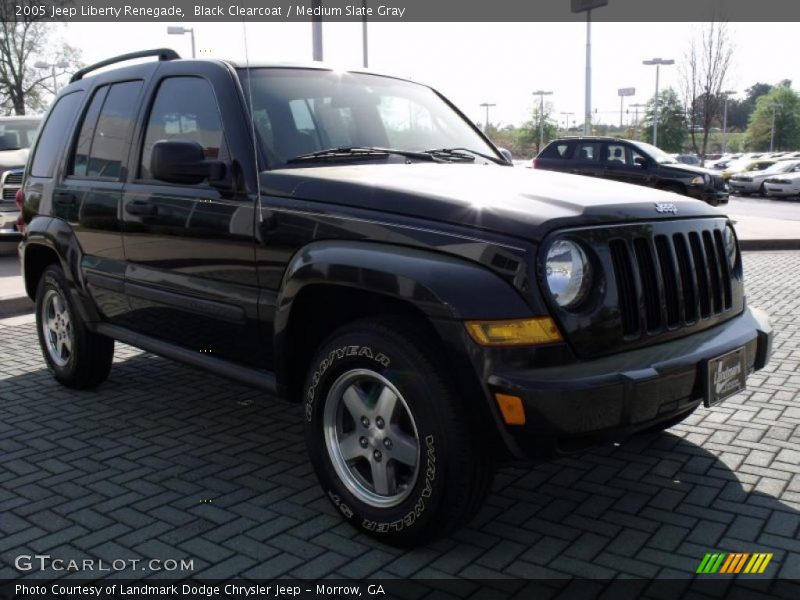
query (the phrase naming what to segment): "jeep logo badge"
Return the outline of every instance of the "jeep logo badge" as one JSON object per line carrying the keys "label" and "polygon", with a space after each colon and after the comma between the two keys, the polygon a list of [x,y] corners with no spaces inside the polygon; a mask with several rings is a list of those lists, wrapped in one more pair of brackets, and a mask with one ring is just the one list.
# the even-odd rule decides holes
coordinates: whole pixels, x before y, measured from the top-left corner
{"label": "jeep logo badge", "polygon": [[656,212],[661,213],[668,213],[677,214],[678,210],[677,211],[677,207],[674,203],[664,202],[655,203],[655,208]]}

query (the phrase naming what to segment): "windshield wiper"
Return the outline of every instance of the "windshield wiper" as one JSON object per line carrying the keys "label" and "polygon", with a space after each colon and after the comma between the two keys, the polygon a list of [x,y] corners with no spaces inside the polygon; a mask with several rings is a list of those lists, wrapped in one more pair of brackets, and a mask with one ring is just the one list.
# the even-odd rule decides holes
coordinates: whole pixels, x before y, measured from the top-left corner
{"label": "windshield wiper", "polygon": [[418,152],[376,147],[336,147],[296,156],[286,160],[287,164],[302,162],[320,161],[327,160],[378,158],[386,158],[391,155],[398,155],[406,158],[410,158],[432,162],[442,162],[437,157],[425,152]]}
{"label": "windshield wiper", "polygon": [[476,156],[492,161],[492,162],[505,164],[506,161],[471,149],[460,147],[456,147],[452,148],[443,148],[427,150],[424,152],[433,156],[442,157],[448,159],[469,162],[474,162]]}

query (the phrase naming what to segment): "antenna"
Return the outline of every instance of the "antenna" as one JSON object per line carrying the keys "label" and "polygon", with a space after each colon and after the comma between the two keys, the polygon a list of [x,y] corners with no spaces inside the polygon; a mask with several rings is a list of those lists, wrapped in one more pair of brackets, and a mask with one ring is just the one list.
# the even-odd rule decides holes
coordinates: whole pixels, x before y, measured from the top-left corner
{"label": "antenna", "polygon": [[247,23],[243,19],[242,23],[243,27],[243,39],[245,50],[245,60],[247,73],[248,101],[250,108],[251,131],[253,144],[253,152],[254,164],[256,168],[257,201],[258,217],[259,224],[263,224],[263,218],[261,200],[261,193],[260,174],[258,162],[258,153],[256,131],[254,119],[254,109],[252,93],[252,75],[250,69],[249,55],[247,35]]}

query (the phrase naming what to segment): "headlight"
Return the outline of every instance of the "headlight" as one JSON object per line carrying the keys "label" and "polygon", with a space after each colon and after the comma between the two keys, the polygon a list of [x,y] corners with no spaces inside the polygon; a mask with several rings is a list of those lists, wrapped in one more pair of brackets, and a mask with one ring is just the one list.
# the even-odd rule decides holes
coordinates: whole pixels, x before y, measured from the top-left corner
{"label": "headlight", "polygon": [[703,185],[705,180],[703,176],[695,176],[691,181],[692,186],[693,185]]}
{"label": "headlight", "polygon": [[737,247],[735,234],[733,229],[729,224],[725,229],[723,235],[724,248],[728,264],[731,270],[734,270],[737,259]]}
{"label": "headlight", "polygon": [[557,304],[561,307],[567,309],[577,306],[584,300],[590,288],[592,275],[591,266],[585,253],[578,244],[565,240],[558,240],[551,245],[547,253],[545,268],[546,268],[546,280],[549,290]]}

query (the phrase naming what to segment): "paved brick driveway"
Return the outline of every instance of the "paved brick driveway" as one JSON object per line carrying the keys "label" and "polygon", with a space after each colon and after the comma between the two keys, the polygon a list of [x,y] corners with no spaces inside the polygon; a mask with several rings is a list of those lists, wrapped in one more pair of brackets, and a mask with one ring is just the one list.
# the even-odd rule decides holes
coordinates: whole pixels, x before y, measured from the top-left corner
{"label": "paved brick driveway", "polygon": [[748,301],[771,312],[778,333],[772,363],[750,380],[750,390],[712,411],[701,409],[685,423],[666,433],[592,451],[530,470],[504,469],[499,473],[487,505],[471,525],[452,537],[410,552],[381,546],[342,523],[322,496],[304,454],[299,409],[266,400],[255,391],[120,345],[110,380],[95,392],[73,392],[59,387],[45,371],[29,318],[0,323],[0,579],[18,576],[12,561],[19,554],[45,553],[67,559],[193,558],[196,577],[382,577],[610,577],[620,574],[645,577],[674,577],[692,573],[707,550],[775,552],[768,574],[800,579],[800,253],[747,254]]}

